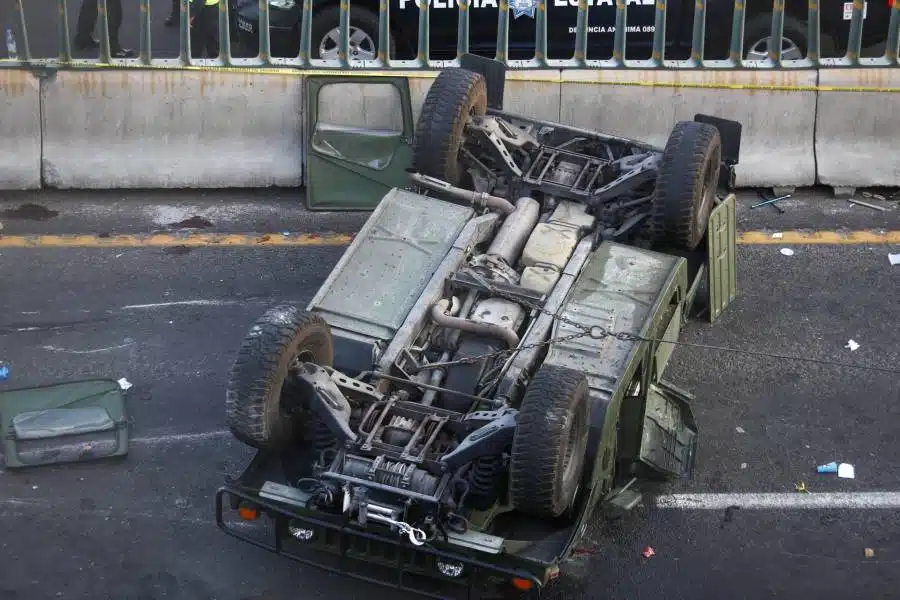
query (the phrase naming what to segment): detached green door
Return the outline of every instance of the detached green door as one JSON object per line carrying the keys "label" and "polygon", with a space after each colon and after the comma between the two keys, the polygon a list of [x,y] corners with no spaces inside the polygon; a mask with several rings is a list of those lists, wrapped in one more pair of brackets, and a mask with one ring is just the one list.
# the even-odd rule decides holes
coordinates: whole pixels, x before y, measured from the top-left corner
{"label": "detached green door", "polygon": [[311,210],[369,210],[374,208],[390,188],[405,187],[408,183],[407,169],[412,161],[410,144],[414,128],[408,82],[405,77],[363,77],[313,76],[306,79],[307,100],[306,169],[307,207]]}

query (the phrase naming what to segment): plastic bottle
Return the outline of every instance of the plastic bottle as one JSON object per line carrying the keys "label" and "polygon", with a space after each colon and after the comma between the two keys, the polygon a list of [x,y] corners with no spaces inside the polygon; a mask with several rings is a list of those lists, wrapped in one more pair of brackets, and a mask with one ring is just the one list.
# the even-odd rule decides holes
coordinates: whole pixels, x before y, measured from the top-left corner
{"label": "plastic bottle", "polygon": [[10,59],[17,60],[18,56],[15,38],[14,34],[11,28],[6,28],[6,45],[8,57]]}

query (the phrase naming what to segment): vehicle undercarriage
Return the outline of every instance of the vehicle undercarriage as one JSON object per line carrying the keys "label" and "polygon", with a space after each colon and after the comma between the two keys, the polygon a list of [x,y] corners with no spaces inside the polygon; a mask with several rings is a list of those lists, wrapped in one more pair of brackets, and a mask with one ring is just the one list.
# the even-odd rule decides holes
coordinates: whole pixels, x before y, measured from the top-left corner
{"label": "vehicle undercarriage", "polygon": [[[672,351],[658,342],[676,336],[685,312],[690,281],[684,253],[695,252],[706,238],[711,212],[722,202],[716,193],[721,171],[730,171],[718,127],[702,121],[678,123],[666,148],[489,111],[485,77],[464,68],[442,71],[425,100],[416,133],[409,189],[393,189],[386,195],[305,310],[287,305],[270,310],[250,329],[234,365],[226,399],[229,427],[239,439],[279,459],[283,478],[258,483],[260,496],[359,530],[381,532],[419,548],[447,544],[502,562],[511,556],[541,566],[541,577],[527,581],[545,584],[548,570],[570,551],[596,502],[638,475],[677,476],[692,466],[696,432],[686,404],[657,379]],[[289,532],[294,539],[310,541],[318,534],[300,518],[291,518]],[[452,579],[465,571],[462,561],[445,560],[439,574]],[[525,545],[511,553],[510,539]],[[649,414],[675,414],[666,421]]]}

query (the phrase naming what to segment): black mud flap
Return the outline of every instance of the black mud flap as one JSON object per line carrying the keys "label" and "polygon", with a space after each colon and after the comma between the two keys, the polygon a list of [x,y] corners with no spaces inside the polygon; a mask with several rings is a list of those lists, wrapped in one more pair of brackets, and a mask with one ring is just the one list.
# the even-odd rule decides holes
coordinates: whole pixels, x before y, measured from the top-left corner
{"label": "black mud flap", "polygon": [[690,405],[693,395],[666,382],[661,381],[650,385],[647,394],[641,440],[640,461],[645,465],[664,478],[692,477],[695,461],[698,433],[696,424]]}
{"label": "black mud flap", "polygon": [[742,124],[739,122],[703,114],[696,114],[694,118],[695,122],[707,123],[716,127],[719,131],[722,144],[722,169],[720,173],[719,186],[729,192],[735,190],[736,178],[734,167],[739,163],[742,129]]}
{"label": "black mud flap", "polygon": [[124,455],[128,452],[128,430],[124,394],[116,380],[90,379],[0,392],[0,423],[6,467],[19,468],[61,463],[88,461]]}
{"label": "black mud flap", "polygon": [[501,61],[471,54],[462,54],[460,58],[460,68],[480,74],[485,78],[487,95],[487,104],[490,109],[499,110],[503,109],[505,86],[506,65]]}

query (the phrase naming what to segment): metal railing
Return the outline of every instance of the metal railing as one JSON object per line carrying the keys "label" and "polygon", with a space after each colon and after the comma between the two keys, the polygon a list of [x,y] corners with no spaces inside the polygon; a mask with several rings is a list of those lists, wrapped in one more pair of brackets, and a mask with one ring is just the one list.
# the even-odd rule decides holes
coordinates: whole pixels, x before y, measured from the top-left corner
{"label": "metal railing", "polygon": [[[190,13],[191,0],[181,0],[178,28],[167,37],[170,41],[177,34],[177,57],[159,58],[151,53],[151,0],[140,0],[139,47],[136,58],[116,58],[111,43],[108,7],[119,0],[98,0],[99,48],[96,58],[76,58],[73,53],[68,0],[57,0],[58,18],[55,58],[35,57],[29,42],[48,30],[45,19],[38,31],[29,32],[23,0],[14,0],[16,17],[4,25],[7,55],[14,55],[0,61],[1,67],[95,68],[100,67],[153,67],[160,68],[215,67],[328,69],[430,69],[456,64],[460,54],[471,51],[504,61],[510,69],[620,69],[624,68],[735,69],[791,69],[841,67],[897,67],[900,37],[900,0],[853,0],[852,4],[831,0],[823,9],[817,0],[806,2],[805,20],[792,3],[791,23],[806,23],[805,50],[801,56],[787,57],[781,44],[770,45],[763,59],[750,60],[745,49],[746,0],[722,0],[655,0],[652,25],[640,26],[634,36],[652,30],[652,40],[645,35],[637,52],[645,54],[639,59],[626,58],[634,54],[628,13],[647,4],[631,0],[615,0],[613,37],[608,58],[590,58],[590,10],[605,2],[577,0],[574,40],[565,58],[553,58],[548,37],[548,7],[568,6],[567,0],[512,0],[517,32],[522,32],[518,18],[527,13],[533,18],[533,40],[527,44],[531,57],[511,59],[511,54],[522,53],[522,43],[510,44],[510,0],[497,0],[496,43],[475,43],[470,18],[474,1],[478,6],[491,0],[438,0],[445,11],[455,4],[457,16],[455,43],[447,42],[441,50],[452,55],[446,59],[432,59],[432,0],[416,5],[418,22],[401,30],[391,13],[391,0],[369,0],[369,7],[377,1],[378,21],[375,37],[372,60],[352,59],[351,29],[353,6],[362,6],[366,0],[314,0],[297,0],[298,25],[286,34],[298,37],[296,48],[285,56],[272,56],[272,11],[292,6],[294,0],[255,0],[220,0],[218,7],[219,57],[202,59],[190,57],[192,29]],[[340,34],[335,58],[319,59],[320,40],[313,40],[314,22],[323,7],[338,6],[335,28]],[[721,9],[724,4],[731,9],[729,40],[715,40],[726,56],[710,59],[705,51],[710,44],[707,23],[711,8]],[[835,56],[822,56],[822,10],[840,11],[847,25],[846,39],[833,40],[841,51]],[[259,15],[249,26],[260,33],[240,57],[233,53],[234,41],[247,33],[236,26],[237,3]],[[771,9],[755,7],[753,17],[771,16],[770,39],[780,40],[785,34],[786,0],[773,0]],[[681,3],[680,43],[670,40],[667,4]],[[883,39],[884,49],[871,56],[863,56],[864,26],[878,30],[868,38]],[[399,58],[391,49],[403,42],[411,57]],[[865,20],[878,2],[879,16]],[[443,26],[449,20],[441,14],[436,20]],[[400,0],[403,7],[419,0]],[[684,14],[693,14],[687,23]],[[725,25],[714,24],[721,31]]]}

